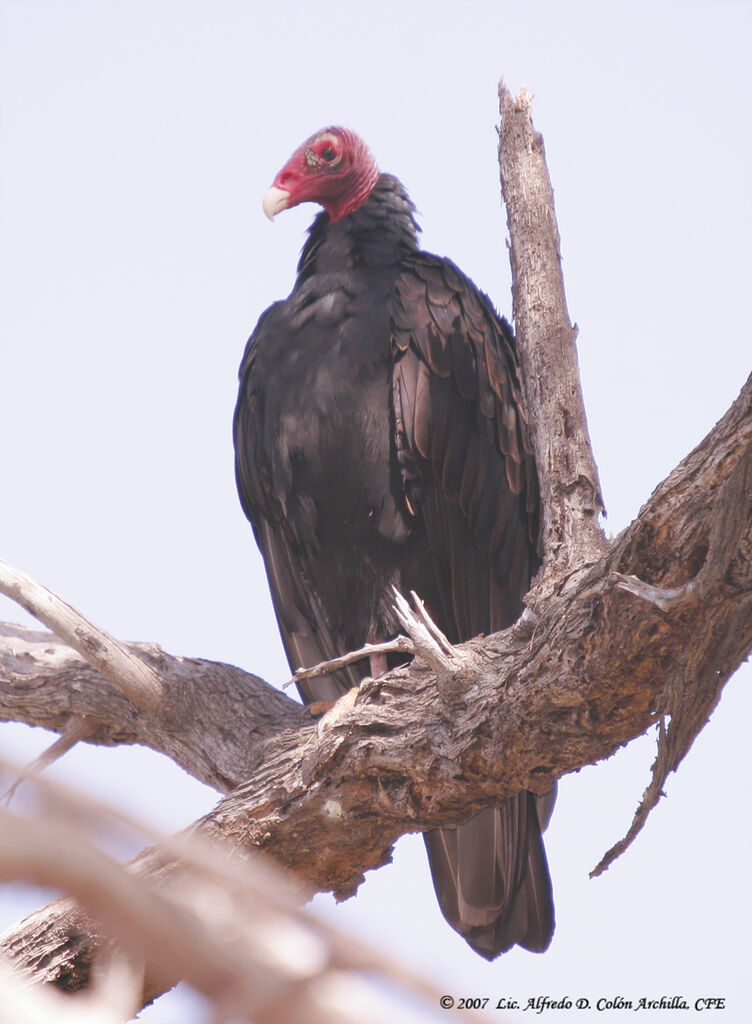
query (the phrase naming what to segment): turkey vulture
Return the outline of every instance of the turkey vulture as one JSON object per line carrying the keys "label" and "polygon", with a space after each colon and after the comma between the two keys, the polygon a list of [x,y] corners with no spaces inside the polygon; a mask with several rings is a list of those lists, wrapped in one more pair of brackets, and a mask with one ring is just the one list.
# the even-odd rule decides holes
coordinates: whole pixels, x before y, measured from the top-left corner
{"label": "turkey vulture", "polygon": [[[262,554],[290,667],[310,666],[396,634],[392,587],[419,593],[434,620],[453,643],[513,624],[538,563],[538,483],[521,402],[513,335],[489,301],[452,262],[420,250],[413,205],[399,180],[380,172],[368,148],[354,132],[333,126],[318,132],[299,147],[275,178],[262,203],[268,216],[309,200],[323,207],[309,230],[292,293],[264,311],[244,353],[234,424],[237,486]],[[427,832],[425,839],[435,889],[444,917],[478,953],[490,960],[516,943],[535,952],[548,948],[554,928],[552,892],[541,834],[553,805],[553,791],[542,799],[527,791],[479,813],[457,828]],[[298,686],[305,702],[334,700],[376,669],[365,661]]]}

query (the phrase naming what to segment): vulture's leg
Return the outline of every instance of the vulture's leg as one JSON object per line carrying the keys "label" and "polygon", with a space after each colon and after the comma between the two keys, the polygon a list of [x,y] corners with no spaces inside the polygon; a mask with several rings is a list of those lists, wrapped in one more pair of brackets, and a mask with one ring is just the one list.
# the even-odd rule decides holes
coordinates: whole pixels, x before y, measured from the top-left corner
{"label": "vulture's leg", "polygon": [[369,656],[369,661],[371,676],[374,679],[386,673],[388,666],[386,653],[378,653]]}

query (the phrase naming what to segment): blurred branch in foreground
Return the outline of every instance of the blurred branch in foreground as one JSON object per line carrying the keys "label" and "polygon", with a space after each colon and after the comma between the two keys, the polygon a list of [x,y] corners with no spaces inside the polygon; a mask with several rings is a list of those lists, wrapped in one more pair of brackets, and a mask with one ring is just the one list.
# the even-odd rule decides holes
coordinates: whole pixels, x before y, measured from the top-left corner
{"label": "blurred branch in foreground", "polygon": [[[182,978],[210,1002],[214,1021],[246,1020],[261,1024],[358,1024],[372,1020],[418,1021],[430,1019],[419,1011],[438,1008],[441,991],[402,966],[299,908],[303,892],[262,856],[243,854],[190,832],[172,838],[162,837],[118,812],[45,778],[30,779],[18,793],[19,812],[0,808],[0,880],[22,881],[64,891],[76,899],[103,940],[91,990],[80,996],[65,996],[48,987],[33,987],[5,967],[0,973],[0,1017],[21,1024],[38,1020],[112,1022],[131,1017],[142,1004],[145,987],[144,962],[163,989]],[[155,881],[135,874],[102,849],[114,849],[135,838],[151,840],[164,860],[169,877]],[[12,781],[16,768],[0,760],[0,777],[4,789]],[[473,1019],[472,1015],[457,1014],[442,1019]],[[406,999],[416,1007],[407,1013],[401,1006]]]}

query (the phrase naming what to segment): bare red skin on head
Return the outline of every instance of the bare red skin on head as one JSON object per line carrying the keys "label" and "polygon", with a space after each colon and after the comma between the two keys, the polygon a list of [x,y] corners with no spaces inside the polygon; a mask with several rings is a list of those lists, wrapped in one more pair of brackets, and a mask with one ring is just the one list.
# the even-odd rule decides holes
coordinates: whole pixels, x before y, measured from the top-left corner
{"label": "bare red skin on head", "polygon": [[337,221],[360,206],[371,192],[379,176],[379,170],[369,149],[355,133],[341,127],[330,127],[317,132],[299,147],[276,176],[271,186],[290,193],[287,208],[309,201],[320,203],[327,212],[332,222]]}

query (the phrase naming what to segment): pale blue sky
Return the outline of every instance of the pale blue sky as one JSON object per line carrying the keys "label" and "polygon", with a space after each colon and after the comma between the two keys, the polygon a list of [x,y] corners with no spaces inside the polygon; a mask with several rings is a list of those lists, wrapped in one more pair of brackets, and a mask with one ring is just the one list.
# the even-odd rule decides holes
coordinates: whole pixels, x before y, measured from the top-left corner
{"label": "pale blue sky", "polygon": [[[315,129],[345,123],[366,138],[382,167],[403,179],[419,209],[426,247],[458,262],[508,315],[510,282],[495,155],[496,81],[530,88],[554,183],[570,312],[580,326],[579,351],[590,428],[613,533],[626,526],[658,483],[724,413],[750,371],[751,116],[750,3],[352,3],[0,0],[0,261],[2,471],[1,552],[122,639],[155,640],[171,652],[235,662],[278,683],[288,677],[262,569],[234,490],[230,428],[237,370],[247,336],[266,305],[288,293],[312,206],[286,212],[271,226],[260,211],[263,191],[294,148]],[[455,995],[625,995],[721,995],[730,1001],[723,1022],[743,1021],[749,1001],[747,921],[750,909],[747,741],[752,673],[747,665],[728,686],[723,700],[634,847],[600,880],[586,874],[626,829],[647,781],[655,741],[644,738],[606,763],[564,780],[547,841],[557,905],[557,936],[543,957],[516,951],[489,965],[470,952],[437,913],[419,839],[400,842],[393,866],[370,876],[356,899],[333,910],[335,919],[436,977]],[[78,748],[54,771],[173,830],[212,806],[215,796],[148,751]],[[27,760],[51,739],[37,730],[0,727],[1,751]],[[0,928],[37,904],[37,897],[0,893]],[[153,1024],[186,1018],[167,1001],[144,1015]],[[7,601],[0,618],[27,622]]]}

